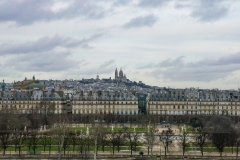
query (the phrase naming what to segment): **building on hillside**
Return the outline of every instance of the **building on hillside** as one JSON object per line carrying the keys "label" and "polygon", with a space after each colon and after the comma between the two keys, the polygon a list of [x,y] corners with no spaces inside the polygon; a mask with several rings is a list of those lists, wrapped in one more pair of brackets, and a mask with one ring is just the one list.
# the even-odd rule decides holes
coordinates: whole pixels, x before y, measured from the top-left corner
{"label": "building on hillside", "polygon": [[115,80],[117,81],[126,82],[127,80],[126,76],[127,75],[123,74],[122,67],[119,72],[119,74],[117,69],[116,67],[115,74]]}
{"label": "building on hillside", "polygon": [[45,85],[41,83],[37,80],[35,80],[35,76],[34,75],[32,80],[28,80],[25,76],[25,79],[24,80],[20,82],[21,81],[17,82],[14,82],[13,86],[14,90],[23,90],[21,91],[26,90],[31,90],[35,88],[39,88],[39,89],[43,90],[45,89]]}

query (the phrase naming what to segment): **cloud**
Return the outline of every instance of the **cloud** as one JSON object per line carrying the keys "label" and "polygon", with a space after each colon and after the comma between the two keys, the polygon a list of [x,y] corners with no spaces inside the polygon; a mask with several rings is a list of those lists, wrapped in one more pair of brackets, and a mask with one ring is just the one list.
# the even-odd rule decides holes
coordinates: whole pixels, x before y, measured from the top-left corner
{"label": "cloud", "polygon": [[216,21],[225,16],[226,16],[229,10],[230,9],[225,6],[223,6],[221,2],[224,2],[220,0],[200,0],[200,4],[195,8],[193,10],[191,14],[191,16],[200,20],[201,21],[207,22]]}
{"label": "cloud", "polygon": [[140,0],[138,4],[138,6],[143,7],[157,7],[163,5],[171,0]]}
{"label": "cloud", "polygon": [[157,17],[151,14],[152,15],[141,16],[133,18],[122,27],[127,28],[134,28],[147,26],[150,27],[156,23],[157,19]]}
{"label": "cloud", "polygon": [[106,61],[102,63],[97,66],[93,67],[90,68],[92,69],[87,69],[83,71],[81,71],[81,74],[87,75],[91,75],[106,74],[113,73],[114,71],[115,64],[115,60],[108,60],[110,61]]}
{"label": "cloud", "polygon": [[5,67],[10,66],[12,66],[14,70],[25,72],[41,72],[39,71],[48,72],[55,72],[67,70],[78,66],[78,61],[70,59],[67,57],[71,54],[70,53],[64,52],[45,52],[38,55],[39,54],[30,54],[26,55],[26,54],[15,57],[8,61],[5,65]]}
{"label": "cloud", "polygon": [[114,3],[114,5],[118,6],[130,4],[129,3],[132,1],[128,0],[115,0]]}
{"label": "cloud", "polygon": [[223,78],[231,74],[232,72],[240,70],[240,52],[237,53],[228,56],[224,56],[217,59],[203,59],[199,61],[195,62],[186,62],[184,61],[184,57],[178,57],[174,59],[168,59],[164,60],[159,63],[155,64],[149,64],[138,68],[146,69],[147,68],[152,68],[152,71],[148,74],[155,77],[156,78],[163,78],[174,81],[202,81],[207,82],[221,78]]}
{"label": "cloud", "polygon": [[90,62],[83,61],[79,66],[79,68],[75,68],[68,72],[68,74],[73,75],[71,76],[82,75],[89,77],[95,77],[96,75],[107,74],[113,74],[116,66],[115,64],[115,60],[109,60],[107,61],[101,62],[98,64],[96,64],[92,62],[88,63]]}
{"label": "cloud", "polygon": [[49,51],[57,47],[72,48],[76,47],[89,48],[88,43],[89,43],[96,40],[102,36],[102,34],[97,34],[93,35],[88,38],[79,39],[75,39],[70,37],[67,37],[56,35],[52,37],[46,36],[40,38],[35,41],[30,41],[22,43],[16,44],[12,43],[8,44],[2,44],[0,50],[0,55],[7,54],[23,54],[35,52],[44,52]]}
{"label": "cloud", "polygon": [[[67,19],[79,17],[85,17],[91,19],[98,19],[102,18],[107,15],[107,10],[102,6],[96,3],[91,3],[91,1],[83,0],[60,1],[48,0],[30,0],[32,1],[24,0],[8,0],[6,1],[1,1],[0,4],[0,22],[12,21],[22,25],[25,25],[30,24],[36,21],[44,21],[60,19]],[[61,7],[56,7],[59,9],[52,9],[56,6],[60,6],[60,2],[65,4]]]}

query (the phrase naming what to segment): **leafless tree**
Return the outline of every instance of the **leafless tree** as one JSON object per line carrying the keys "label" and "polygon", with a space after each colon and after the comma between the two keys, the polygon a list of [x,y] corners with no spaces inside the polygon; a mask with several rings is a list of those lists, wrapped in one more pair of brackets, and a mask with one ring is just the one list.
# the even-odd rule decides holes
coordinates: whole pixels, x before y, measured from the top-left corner
{"label": "leafless tree", "polygon": [[54,125],[54,127],[52,131],[54,137],[57,143],[58,147],[58,159],[61,159],[61,157],[63,146],[65,142],[66,139],[65,139],[69,131],[68,122],[68,120],[66,116],[64,115],[59,115],[59,116]]}
{"label": "leafless tree", "polygon": [[139,143],[140,133],[136,132],[126,132],[126,141],[130,142],[129,143],[130,148],[131,152],[131,156],[132,154],[133,149],[136,151],[138,143]]}
{"label": "leafless tree", "polygon": [[153,125],[154,126],[149,127],[149,130],[145,131],[145,139],[144,144],[148,146],[148,156],[149,154],[150,149],[151,151],[151,155],[152,157],[153,153],[152,151],[154,146],[157,145],[157,140],[158,130],[155,129],[157,128]]}
{"label": "leafless tree", "polygon": [[116,139],[116,137],[117,133],[115,132],[109,132],[111,133],[107,133],[107,140],[109,141],[108,144],[112,151],[113,156],[114,154],[115,148],[117,144]]}
{"label": "leafless tree", "polygon": [[168,151],[169,146],[172,145],[173,145],[172,140],[172,139],[174,135],[173,130],[170,128],[166,129],[168,130],[164,130],[157,136],[159,137],[160,145],[164,147],[165,154],[165,158]]}
{"label": "leafless tree", "polygon": [[118,152],[120,151],[120,147],[123,145],[126,140],[126,136],[125,131],[119,131],[118,133],[117,131],[116,138],[116,144]]}
{"label": "leafless tree", "polygon": [[5,155],[5,152],[7,148],[8,148],[10,144],[11,130],[7,128],[8,127],[4,124],[0,124],[0,144],[3,149],[3,155]]}
{"label": "leafless tree", "polygon": [[37,131],[33,131],[29,134],[28,135],[29,139],[30,137],[31,148],[32,148],[34,152],[34,156],[36,153],[36,149],[40,147],[39,145],[40,141],[40,138],[38,136],[38,132]]}
{"label": "leafless tree", "polygon": [[50,132],[44,132],[40,134],[40,142],[42,145],[45,153],[46,149],[46,148],[49,144],[51,140],[50,134],[51,136]]}
{"label": "leafless tree", "polygon": [[210,135],[208,131],[204,130],[203,128],[200,128],[196,130],[198,131],[194,133],[195,139],[196,137],[196,142],[198,145],[200,149],[202,155],[203,157],[203,150],[207,140],[208,140]]}
{"label": "leafless tree", "polygon": [[236,143],[238,138],[239,138],[239,134],[236,129],[232,129],[234,130],[230,130],[229,133],[230,135],[228,140],[227,143],[228,146],[231,146],[232,150],[232,155],[233,153],[233,149]]}
{"label": "leafless tree", "polygon": [[182,155],[184,156],[186,149],[188,138],[187,140],[188,133],[186,132],[184,132],[179,135],[178,136],[178,144],[182,149]]}

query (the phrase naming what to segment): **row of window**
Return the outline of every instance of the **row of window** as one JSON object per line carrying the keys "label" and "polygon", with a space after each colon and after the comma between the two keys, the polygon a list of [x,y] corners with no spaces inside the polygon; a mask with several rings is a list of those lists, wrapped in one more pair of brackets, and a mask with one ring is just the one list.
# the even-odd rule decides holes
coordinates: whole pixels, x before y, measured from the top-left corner
{"label": "row of window", "polygon": [[150,109],[240,109],[240,106],[167,106],[169,105],[165,106],[159,105],[161,106],[155,105],[157,106],[150,106]]}

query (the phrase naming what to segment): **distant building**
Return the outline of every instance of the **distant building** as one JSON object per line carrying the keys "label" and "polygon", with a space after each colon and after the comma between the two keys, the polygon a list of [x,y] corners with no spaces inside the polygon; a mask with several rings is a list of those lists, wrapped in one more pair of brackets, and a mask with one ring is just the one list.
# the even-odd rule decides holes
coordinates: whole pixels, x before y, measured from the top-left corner
{"label": "distant building", "polygon": [[38,88],[44,90],[45,86],[45,85],[41,83],[37,80],[35,80],[35,76],[34,75],[32,80],[30,79],[29,81],[25,76],[25,79],[23,81],[19,82],[14,82],[13,86],[14,90],[30,90],[36,88]]}
{"label": "distant building", "polygon": [[126,76],[127,75],[123,74],[122,67],[119,72],[119,74],[117,69],[116,67],[115,74],[115,80],[118,81],[126,82],[127,80]]}

